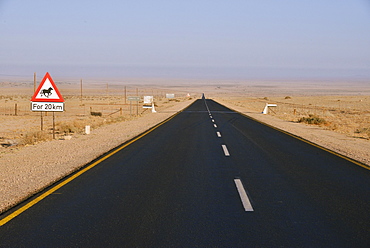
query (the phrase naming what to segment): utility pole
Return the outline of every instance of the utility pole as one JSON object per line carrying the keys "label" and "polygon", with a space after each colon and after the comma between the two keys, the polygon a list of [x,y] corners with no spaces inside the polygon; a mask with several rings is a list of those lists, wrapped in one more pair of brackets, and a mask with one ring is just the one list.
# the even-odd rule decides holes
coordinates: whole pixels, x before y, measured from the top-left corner
{"label": "utility pole", "polygon": [[[40,123],[41,121],[40,126],[42,132],[43,130],[43,113],[41,110],[40,115]],[[36,91],[36,72],[34,72],[34,94]]]}
{"label": "utility pole", "polygon": [[82,91],[82,79],[80,79],[80,101],[82,105],[83,94]]}
{"label": "utility pole", "polygon": [[[137,106],[136,111],[137,109],[136,113],[136,116],[138,116],[138,113],[139,101],[137,101]],[[138,88],[136,88],[136,95],[139,96],[138,93]]]}
{"label": "utility pole", "polygon": [[127,94],[127,90],[125,85],[124,90],[124,104],[126,105]]}
{"label": "utility pole", "polygon": [[34,93],[36,90],[36,72],[34,72]]}

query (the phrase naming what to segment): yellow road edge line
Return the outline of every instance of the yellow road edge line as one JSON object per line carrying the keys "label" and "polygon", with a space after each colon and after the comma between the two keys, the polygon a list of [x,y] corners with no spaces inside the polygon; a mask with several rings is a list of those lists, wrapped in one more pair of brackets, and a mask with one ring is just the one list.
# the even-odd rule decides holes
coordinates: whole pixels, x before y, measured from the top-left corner
{"label": "yellow road edge line", "polygon": [[85,168],[82,169],[74,174],[68,178],[64,180],[34,199],[22,207],[0,220],[0,226],[2,226],[25,211],[33,206],[62,187],[81,175],[95,166],[128,146],[143,137],[156,129],[160,126],[164,124],[183,111],[178,111],[178,112],[161,122],[124,144],[113,150],[101,158],[91,164]]}
{"label": "yellow road edge line", "polygon": [[278,128],[266,123],[248,115],[241,112],[228,107],[216,101],[214,101],[221,105],[244,116],[257,122],[274,129],[306,143],[337,156],[355,164],[368,170],[370,170],[370,166],[367,165],[361,162],[341,154],[330,149],[315,143],[299,136],[291,133],[282,129]]}

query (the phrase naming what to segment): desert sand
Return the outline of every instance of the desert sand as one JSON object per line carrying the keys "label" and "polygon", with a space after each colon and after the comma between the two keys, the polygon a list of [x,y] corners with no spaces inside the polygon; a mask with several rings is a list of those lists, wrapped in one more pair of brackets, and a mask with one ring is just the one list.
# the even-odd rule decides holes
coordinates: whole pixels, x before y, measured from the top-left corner
{"label": "desert sand", "polygon": [[[34,91],[33,83],[26,79],[0,82],[0,157],[1,178],[0,183],[0,214],[16,204],[78,169],[99,156],[171,116],[201,97],[203,92],[209,98],[249,116],[313,142],[370,166],[370,87],[367,81],[350,81],[346,82],[326,81],[263,81],[154,79],[96,80],[84,80],[82,93],[80,87],[80,80],[58,80],[54,79],[65,100],[65,112],[55,113],[55,140],[52,139],[53,113],[43,114],[41,132],[41,112],[30,112],[30,100]],[[154,96],[155,106],[157,113],[152,113],[150,109],[142,109],[143,103],[129,102],[127,96]],[[325,121],[317,125],[297,122],[303,117],[319,117]],[[266,103],[276,104],[266,116],[261,113]],[[91,126],[91,135],[84,134],[85,125]],[[174,99],[166,98],[166,94],[176,94]],[[101,114],[93,116],[91,112]]]}

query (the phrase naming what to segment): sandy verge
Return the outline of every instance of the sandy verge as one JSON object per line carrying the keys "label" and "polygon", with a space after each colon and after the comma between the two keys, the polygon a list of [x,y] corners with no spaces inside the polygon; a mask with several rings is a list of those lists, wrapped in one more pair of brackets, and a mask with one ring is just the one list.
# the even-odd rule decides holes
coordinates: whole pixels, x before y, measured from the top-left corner
{"label": "sandy verge", "polygon": [[5,211],[25,199],[62,178],[93,160],[108,151],[141,133],[171,116],[191,104],[195,100],[189,100],[184,102],[172,103],[175,105],[160,112],[148,114],[132,120],[112,124],[104,126],[92,131],[90,135],[74,135],[71,140],[54,140],[24,147],[11,153],[7,153],[0,157],[0,169],[1,173],[0,186],[0,213]]}
{"label": "sandy verge", "polygon": [[287,121],[269,115],[265,115],[260,112],[247,109],[246,107],[237,106],[227,101],[220,99],[215,99],[216,101],[225,106],[249,116],[260,121],[310,141],[321,146],[341,154],[370,166],[370,142],[367,140],[347,136],[347,135],[328,130],[325,130],[317,126],[308,125]]}

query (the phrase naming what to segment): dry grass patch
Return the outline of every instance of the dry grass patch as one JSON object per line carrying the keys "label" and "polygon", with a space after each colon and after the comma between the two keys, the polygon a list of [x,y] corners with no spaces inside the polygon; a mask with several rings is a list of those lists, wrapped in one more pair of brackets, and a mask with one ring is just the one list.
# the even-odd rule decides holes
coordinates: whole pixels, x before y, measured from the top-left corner
{"label": "dry grass patch", "polygon": [[22,138],[20,142],[21,145],[32,145],[45,141],[51,140],[51,137],[49,133],[45,131],[30,131],[26,133],[25,133]]}
{"label": "dry grass patch", "polygon": [[335,131],[353,137],[370,139],[370,135],[368,131],[370,124],[370,96],[364,96],[361,95],[357,96],[288,96],[256,98],[252,97],[239,97],[223,99],[237,106],[244,107],[249,110],[253,111],[262,112],[266,103],[276,103],[277,107],[272,110],[269,114],[281,119],[291,122],[296,122],[317,125],[321,126],[326,129]]}
{"label": "dry grass patch", "polygon": [[363,136],[367,136],[368,139],[370,139],[370,128],[358,128],[360,129],[356,129],[355,133],[358,134],[359,134]]}

